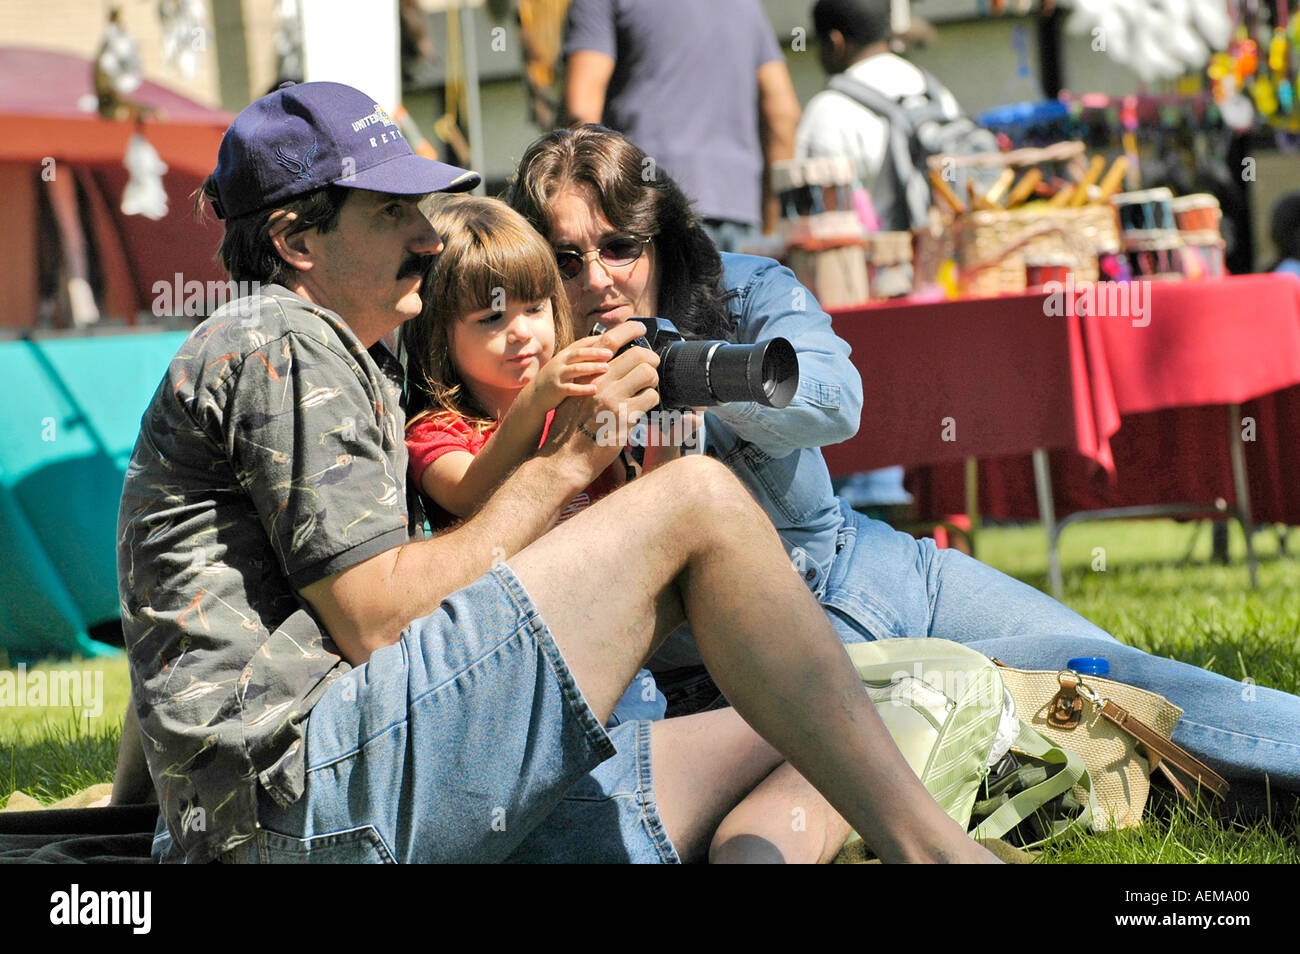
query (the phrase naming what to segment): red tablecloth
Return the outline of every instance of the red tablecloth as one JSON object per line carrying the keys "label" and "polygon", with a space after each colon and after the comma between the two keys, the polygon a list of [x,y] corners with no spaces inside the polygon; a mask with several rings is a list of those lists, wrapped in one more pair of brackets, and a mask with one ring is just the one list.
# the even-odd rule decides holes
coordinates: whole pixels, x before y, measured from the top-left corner
{"label": "red tablecloth", "polygon": [[1205,282],[1162,282],[1150,284],[1150,323],[1144,326],[1122,318],[1101,319],[1098,323],[1107,358],[1115,400],[1121,415],[1188,406],[1237,403],[1300,384],[1300,281],[1289,275],[1245,275]]}
{"label": "red tablecloth", "polygon": [[1068,448],[1108,469],[1111,465],[1109,439],[1119,424],[1096,318],[1071,316],[1047,317],[1043,293],[999,299],[896,305],[835,313],[834,330],[853,348],[853,359],[863,378],[865,400],[861,427],[855,439],[823,449],[833,474],[898,464],[912,465],[961,461],[968,457],[1027,453],[1037,447]]}
{"label": "red tablecloth", "polygon": [[[1225,403],[1239,403],[1254,427],[1245,445],[1253,515],[1258,519],[1300,524],[1300,443],[1295,439],[1300,423],[1300,284],[1285,274],[1150,285],[1149,324],[1134,324],[1133,315],[1045,319],[1038,296],[870,309],[836,316],[836,330],[849,339],[864,314],[900,329],[918,307],[965,316],[959,332],[983,355],[1001,348],[1024,359],[1024,376],[1015,380],[1002,364],[977,390],[981,407],[999,406],[1005,429],[1015,429],[1023,407],[1059,401],[1062,388],[1043,381],[1027,343],[1038,341],[1044,323],[1080,327],[1088,361],[1069,365],[1075,410],[1083,405],[1079,394],[1086,379],[1094,421],[1110,421],[1106,408],[1121,413],[1120,426],[1090,452],[1083,441],[1037,443],[1052,449],[1052,474],[1057,513],[1117,506],[1233,500]],[[892,350],[889,335],[879,334],[864,342],[876,350],[866,356],[855,347],[854,359],[863,374],[866,397],[862,432],[855,441],[827,450],[834,474],[891,462],[910,466],[909,483],[922,515],[933,516],[964,510],[964,470],[952,460],[970,453],[980,458],[980,512],[989,517],[1037,519],[1031,461],[1006,432],[986,450],[978,444],[938,458],[917,443],[893,439],[888,452],[852,453],[853,444],[875,443],[871,428],[873,401],[887,400],[872,379],[880,365],[905,360],[912,366],[890,374],[888,400],[893,407],[913,401],[928,409],[930,381],[944,375],[944,362],[916,356],[911,348]],[[935,319],[935,332],[952,334],[959,330]],[[949,354],[959,343],[938,344],[933,353]],[[1024,428],[1022,445],[1042,428]],[[905,430],[917,429],[926,418],[915,417]]]}

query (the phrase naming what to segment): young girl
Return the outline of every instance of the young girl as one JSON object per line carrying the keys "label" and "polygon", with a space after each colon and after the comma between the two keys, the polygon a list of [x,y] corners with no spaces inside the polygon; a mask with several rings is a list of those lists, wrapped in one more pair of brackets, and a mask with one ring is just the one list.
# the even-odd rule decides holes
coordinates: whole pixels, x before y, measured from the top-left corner
{"label": "young girl", "polygon": [[[431,504],[429,518],[434,530],[446,528],[471,514],[509,473],[544,442],[552,413],[565,397],[595,394],[594,379],[605,371],[612,354],[589,338],[573,343],[568,305],[550,246],[519,216],[498,200],[473,196],[450,196],[433,211],[432,221],[446,244],[422,284],[423,314],[402,330],[410,385],[407,436],[412,478]],[[620,485],[626,479],[621,467],[611,467],[567,508],[562,519]]]}
{"label": "young girl", "polygon": [[[425,497],[427,514],[434,530],[444,529],[473,513],[512,470],[543,443],[555,408],[567,397],[595,394],[594,380],[606,371],[613,354],[590,337],[573,342],[569,307],[551,246],[517,213],[500,200],[466,195],[441,197],[429,218],[444,241],[444,250],[435,260],[422,285],[423,313],[401,330],[409,383],[407,441],[412,479]],[[647,671],[640,672],[615,711],[615,720],[663,717],[666,702]],[[631,465],[623,454],[561,513],[562,520],[616,489],[630,477]]]}

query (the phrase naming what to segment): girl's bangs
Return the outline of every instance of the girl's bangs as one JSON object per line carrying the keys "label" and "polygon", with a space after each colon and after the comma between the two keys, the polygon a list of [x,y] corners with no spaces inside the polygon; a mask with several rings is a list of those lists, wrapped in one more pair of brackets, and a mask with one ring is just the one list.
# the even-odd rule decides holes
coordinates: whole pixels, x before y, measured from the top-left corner
{"label": "girl's bangs", "polygon": [[459,301],[455,310],[458,314],[503,306],[502,289],[507,300],[540,301],[555,298],[561,292],[553,251],[529,226],[528,232],[506,228],[487,234],[479,233],[474,236],[476,249],[469,249],[448,277],[452,279],[450,290]]}

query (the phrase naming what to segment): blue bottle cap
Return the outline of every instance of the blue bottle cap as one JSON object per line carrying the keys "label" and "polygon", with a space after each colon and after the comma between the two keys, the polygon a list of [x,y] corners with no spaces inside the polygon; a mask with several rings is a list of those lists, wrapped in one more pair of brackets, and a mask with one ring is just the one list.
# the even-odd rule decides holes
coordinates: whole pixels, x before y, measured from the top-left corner
{"label": "blue bottle cap", "polygon": [[1105,676],[1109,674],[1109,664],[1107,658],[1095,657],[1079,657],[1070,659],[1067,663],[1067,668],[1081,675],[1090,675]]}

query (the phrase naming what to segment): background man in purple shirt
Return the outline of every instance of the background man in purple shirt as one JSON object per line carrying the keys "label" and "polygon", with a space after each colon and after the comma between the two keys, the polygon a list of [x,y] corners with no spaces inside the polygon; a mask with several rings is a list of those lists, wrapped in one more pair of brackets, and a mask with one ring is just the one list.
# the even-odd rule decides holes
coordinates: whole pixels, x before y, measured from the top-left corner
{"label": "background man in purple shirt", "polygon": [[677,180],[704,218],[705,227],[723,250],[734,251],[740,238],[774,227],[777,207],[768,187],[768,172],[773,162],[793,158],[794,136],[801,112],[790,76],[773,31],[756,0],[572,0],[564,48],[567,59],[565,107],[574,123],[602,123],[625,134]]}

